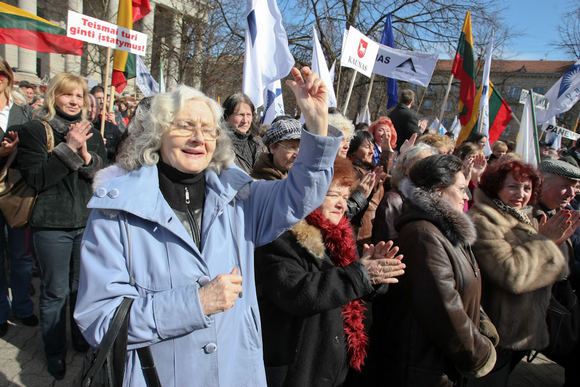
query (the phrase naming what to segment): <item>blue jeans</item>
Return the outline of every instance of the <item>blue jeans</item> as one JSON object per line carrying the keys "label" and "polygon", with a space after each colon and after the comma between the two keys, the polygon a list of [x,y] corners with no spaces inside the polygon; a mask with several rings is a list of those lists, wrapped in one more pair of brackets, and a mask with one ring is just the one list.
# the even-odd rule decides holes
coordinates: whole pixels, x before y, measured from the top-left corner
{"label": "blue jeans", "polygon": [[74,346],[82,346],[86,344],[72,317],[76,300],[80,268],[80,246],[84,228],[67,230],[34,228],[33,233],[34,248],[39,265],[41,277],[41,291],[39,303],[40,319],[40,324],[44,342],[45,353],[48,358],[59,358],[64,359],[67,350],[66,331],[66,309],[67,299],[69,299],[69,305],[72,337]]}
{"label": "blue jeans", "polygon": [[[33,303],[29,293],[32,274],[33,262],[32,256],[27,252],[26,239],[26,230],[23,228],[13,228],[7,225],[1,211],[0,214],[0,324],[7,321],[11,309],[17,318],[27,317],[33,314]],[[7,280],[5,258],[6,256],[9,263],[10,278]],[[8,288],[11,287],[12,297],[11,303],[8,294]]]}

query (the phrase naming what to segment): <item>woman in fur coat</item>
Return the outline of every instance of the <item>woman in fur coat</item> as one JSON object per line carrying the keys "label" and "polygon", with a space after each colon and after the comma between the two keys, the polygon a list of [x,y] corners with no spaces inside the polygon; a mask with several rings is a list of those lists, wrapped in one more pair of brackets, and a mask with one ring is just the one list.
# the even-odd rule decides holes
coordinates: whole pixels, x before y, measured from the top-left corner
{"label": "woman in fur coat", "polygon": [[367,309],[362,298],[387,289],[377,285],[399,282],[395,277],[402,275],[405,266],[392,243],[381,242],[376,245],[365,246],[362,257],[358,260],[354,237],[349,221],[345,218],[346,203],[356,179],[351,162],[345,159],[337,158],[332,182],[323,204],[292,229],[273,242],[256,250],[255,265],[264,347],[264,358],[268,386],[339,386],[344,383],[350,368],[360,371],[365,359],[368,340],[365,330],[364,314]]}
{"label": "woman in fur coat", "polygon": [[526,208],[530,204],[534,204],[540,192],[541,179],[539,173],[531,166],[515,160],[500,160],[489,166],[482,176],[480,184],[474,195],[475,204],[469,211],[478,232],[478,238],[472,248],[482,272],[483,286],[482,305],[499,332],[498,360],[493,372],[473,385],[503,386],[507,384],[509,374],[529,349],[540,350],[548,345],[549,337],[546,322],[546,315],[551,292],[551,285],[566,273],[566,262],[557,245],[566,239],[558,225],[566,223],[566,213],[561,213],[539,228],[536,220],[527,216]]}
{"label": "woman in fur coat", "polygon": [[376,386],[451,386],[464,385],[466,377],[480,377],[490,372],[495,363],[496,355],[492,340],[497,342],[497,335],[493,326],[484,320],[480,308],[481,285],[479,270],[470,248],[475,239],[475,227],[462,209],[467,198],[466,191],[467,183],[463,173],[463,163],[455,156],[442,154],[430,156],[418,162],[411,168],[408,179],[404,179],[399,188],[405,199],[402,215],[398,218],[396,226],[399,232],[398,244],[406,259],[406,274],[385,297],[377,297],[373,302],[373,322],[370,338],[369,371]]}

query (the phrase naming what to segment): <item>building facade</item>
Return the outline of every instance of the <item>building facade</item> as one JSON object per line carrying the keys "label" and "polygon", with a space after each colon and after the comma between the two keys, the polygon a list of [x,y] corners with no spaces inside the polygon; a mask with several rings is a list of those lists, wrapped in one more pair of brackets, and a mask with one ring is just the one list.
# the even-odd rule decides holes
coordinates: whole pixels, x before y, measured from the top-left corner
{"label": "building facade", "polygon": [[[511,108],[513,113],[517,120],[513,119],[502,135],[501,139],[514,140],[519,128],[518,120],[522,117],[523,105],[518,102],[522,89],[533,90],[539,94],[545,94],[575,62],[571,61],[542,61],[494,60],[491,68],[490,79]],[[419,115],[431,119],[440,115],[441,109],[452,68],[453,60],[439,60],[430,83],[426,89],[419,87],[417,91],[417,98],[419,106]],[[442,123],[445,127],[449,128],[457,113],[459,101],[459,92],[460,82],[454,79],[444,111]],[[557,117],[558,124],[569,129],[573,130],[577,124],[577,119],[580,113],[580,103],[577,103],[571,110]],[[478,88],[481,82],[484,62],[476,60],[476,83]]]}
{"label": "building facade", "polygon": [[[200,61],[200,54],[203,50],[203,39],[196,39],[196,33],[205,26],[209,7],[209,1],[150,0],[151,12],[133,25],[133,29],[148,34],[147,55],[142,58],[154,77],[158,80],[162,69],[167,89],[179,83],[184,83],[198,88],[202,79],[195,62]],[[11,45],[0,45],[0,53],[13,67],[17,81],[26,80],[38,85],[45,84],[56,74],[62,72],[69,72],[82,75],[88,79],[90,84],[103,84],[106,67],[106,47],[84,43],[83,57],[70,55],[40,53]],[[46,19],[66,29],[67,11],[71,10],[112,23],[116,23],[119,0],[111,0],[104,2],[89,0],[64,0],[60,2],[45,0],[4,0],[9,4]],[[126,93],[133,93],[134,82],[129,82]]]}

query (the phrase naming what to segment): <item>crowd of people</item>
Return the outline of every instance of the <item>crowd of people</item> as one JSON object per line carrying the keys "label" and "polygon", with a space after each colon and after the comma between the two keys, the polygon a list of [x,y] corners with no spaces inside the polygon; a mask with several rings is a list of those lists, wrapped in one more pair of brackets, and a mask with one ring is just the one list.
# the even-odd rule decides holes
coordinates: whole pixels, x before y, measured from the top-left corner
{"label": "crowd of people", "polygon": [[[356,125],[334,108],[329,109],[326,87],[308,67],[293,69],[288,82],[305,123],[291,116],[278,116],[271,125],[259,125],[251,98],[238,92],[225,99],[222,106],[200,91],[183,85],[132,106],[125,98],[103,116],[104,89],[97,85],[90,90],[82,77],[67,73],[56,74],[39,97],[32,85],[21,82],[17,90],[10,65],[0,59],[0,125],[3,135],[0,151],[2,166],[11,158],[27,184],[39,193],[26,228],[10,227],[1,217],[0,338],[9,330],[8,318],[33,327],[40,323],[48,372],[58,380],[66,375],[67,322],[70,326],[72,347],[81,353],[100,345],[124,296],[134,299],[130,312],[124,385],[146,386],[138,349],[149,347],[162,386],[506,386],[511,372],[523,357],[551,345],[547,314],[553,288],[565,282],[578,287],[580,249],[578,192],[580,147],[558,153],[546,150],[538,170],[522,161],[509,142],[495,141],[490,156],[483,153],[488,138],[477,132],[457,147],[452,137],[430,132],[413,111],[414,91],[402,90],[398,106],[366,127]],[[579,385],[579,345],[559,361],[566,369],[566,385]],[[34,313],[30,282],[36,261],[40,277],[39,319]]]}

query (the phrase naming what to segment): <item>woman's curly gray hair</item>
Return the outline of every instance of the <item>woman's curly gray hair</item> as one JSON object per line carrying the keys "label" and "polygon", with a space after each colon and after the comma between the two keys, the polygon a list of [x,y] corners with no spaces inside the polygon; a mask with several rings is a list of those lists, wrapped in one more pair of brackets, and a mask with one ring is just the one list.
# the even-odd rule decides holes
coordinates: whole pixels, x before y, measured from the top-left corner
{"label": "woman's curly gray hair", "polygon": [[402,181],[407,175],[408,171],[414,164],[414,163],[423,158],[433,155],[438,154],[437,148],[424,143],[420,143],[409,148],[402,154],[398,156],[394,167],[391,172],[391,186],[397,188]]}
{"label": "woman's curly gray hair", "polygon": [[187,101],[195,99],[205,102],[211,110],[214,120],[217,124],[218,136],[214,153],[210,162],[208,168],[219,174],[223,168],[229,167],[233,162],[235,156],[232,148],[231,141],[223,127],[222,117],[223,113],[222,109],[217,102],[208,97],[199,90],[184,85],[180,85],[167,93],[156,95],[152,100],[150,110],[138,109],[133,117],[130,134],[123,143],[116,162],[123,168],[128,171],[136,170],[142,166],[149,166],[157,164],[160,158],[159,151],[161,147],[163,134],[170,126],[176,114],[184,108]]}

